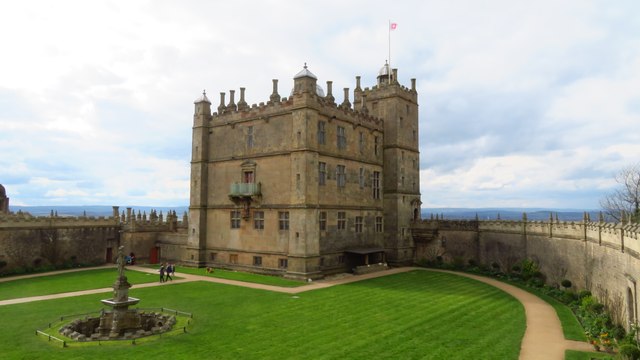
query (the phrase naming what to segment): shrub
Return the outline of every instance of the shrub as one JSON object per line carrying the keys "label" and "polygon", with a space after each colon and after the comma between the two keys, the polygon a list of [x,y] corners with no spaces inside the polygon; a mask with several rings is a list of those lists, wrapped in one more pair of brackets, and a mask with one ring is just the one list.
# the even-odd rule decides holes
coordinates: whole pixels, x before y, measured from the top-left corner
{"label": "shrub", "polygon": [[513,265],[515,266],[512,266],[512,271],[515,273],[520,273],[521,269],[521,267],[517,265]]}
{"label": "shrub", "polygon": [[476,267],[477,265],[476,261],[473,259],[469,259],[468,262],[469,266],[472,267]]}
{"label": "shrub", "polygon": [[578,293],[578,298],[581,300],[586,297],[589,296],[593,295],[592,294],[589,290],[583,290]]}
{"label": "shrub", "polygon": [[571,286],[572,288],[572,282],[570,280],[566,279],[565,279],[561,281],[561,286],[562,286],[566,289],[570,288]]}
{"label": "shrub", "polygon": [[630,344],[622,344],[619,348],[619,353],[623,358],[624,359],[632,360],[636,360],[640,359],[640,349],[638,349],[636,345]]}
{"label": "shrub", "polygon": [[522,261],[521,266],[521,274],[523,279],[526,280],[530,279],[537,272],[539,272],[538,264],[534,261],[529,259],[526,259]]}

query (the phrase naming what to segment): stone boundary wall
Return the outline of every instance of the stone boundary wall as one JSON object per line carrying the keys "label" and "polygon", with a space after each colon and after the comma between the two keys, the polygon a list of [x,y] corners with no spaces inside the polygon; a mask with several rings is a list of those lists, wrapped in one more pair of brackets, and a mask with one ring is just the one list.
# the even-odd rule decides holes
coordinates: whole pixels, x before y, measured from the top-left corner
{"label": "stone boundary wall", "polygon": [[575,291],[589,289],[609,310],[615,320],[624,325],[637,321],[638,312],[636,283],[640,277],[640,225],[584,221],[580,222],[538,221],[523,221],[470,221],[424,220],[413,223],[412,232],[416,248],[416,260],[433,260],[440,255],[446,262],[463,262],[467,265],[470,260],[489,266],[497,264],[504,271],[509,271],[516,264],[525,259],[536,260],[548,284],[558,286],[563,279],[571,280]]}

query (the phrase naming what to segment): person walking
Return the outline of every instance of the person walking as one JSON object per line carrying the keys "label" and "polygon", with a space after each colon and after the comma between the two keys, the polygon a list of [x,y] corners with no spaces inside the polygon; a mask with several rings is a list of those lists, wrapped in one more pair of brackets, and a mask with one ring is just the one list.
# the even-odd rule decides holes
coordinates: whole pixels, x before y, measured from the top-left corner
{"label": "person walking", "polygon": [[172,281],[172,279],[171,275],[173,271],[173,265],[170,263],[169,262],[166,269],[166,273],[165,282],[167,279]]}
{"label": "person walking", "polygon": [[162,263],[159,270],[160,274],[160,281],[161,283],[165,282],[165,272],[166,270],[165,265],[166,264]]}

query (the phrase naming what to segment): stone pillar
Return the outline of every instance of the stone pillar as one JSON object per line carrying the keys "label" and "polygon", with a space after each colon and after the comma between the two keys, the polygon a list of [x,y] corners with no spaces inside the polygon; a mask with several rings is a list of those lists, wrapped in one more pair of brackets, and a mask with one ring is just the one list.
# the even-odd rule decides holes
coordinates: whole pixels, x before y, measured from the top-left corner
{"label": "stone pillar", "polygon": [[416,80],[417,79],[413,78],[411,80],[411,89],[412,91],[416,91]]}
{"label": "stone pillar", "polygon": [[332,94],[332,81],[327,81],[327,94],[325,98],[329,103],[333,104],[335,103],[335,99],[333,95]]}
{"label": "stone pillar", "polygon": [[279,102],[280,100],[280,96],[278,93],[278,79],[272,79],[273,85],[273,90],[271,95],[270,96],[270,101],[274,103]]}
{"label": "stone pillar", "polygon": [[240,99],[237,106],[238,110],[244,110],[248,108],[248,105],[245,100],[245,89],[246,88],[242,87],[240,89]]}
{"label": "stone pillar", "polygon": [[347,108],[351,108],[351,104],[349,101],[349,88],[344,88],[344,99],[341,105],[343,107]]}
{"label": "stone pillar", "polygon": [[226,93],[222,92],[220,94],[220,104],[218,108],[218,112],[219,114],[223,113],[226,109],[225,104],[225,94]]}
{"label": "stone pillar", "polygon": [[228,105],[227,106],[227,110],[232,111],[233,111],[237,110],[237,106],[236,106],[234,98],[235,90],[229,90],[230,94],[230,100]]}

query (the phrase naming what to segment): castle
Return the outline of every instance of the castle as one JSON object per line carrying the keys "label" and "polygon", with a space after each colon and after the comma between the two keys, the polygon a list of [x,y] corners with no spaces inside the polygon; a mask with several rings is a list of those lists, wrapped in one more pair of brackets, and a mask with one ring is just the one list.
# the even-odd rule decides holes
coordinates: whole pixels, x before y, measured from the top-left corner
{"label": "castle", "polygon": [[637,285],[640,275],[640,225],[592,221],[587,215],[581,222],[561,222],[550,216],[549,221],[528,221],[525,214],[521,221],[450,221],[439,219],[420,220],[418,128],[418,106],[415,79],[408,88],[398,84],[397,71],[386,65],[379,71],[375,86],[363,89],[357,76],[351,104],[347,87],[342,102],[336,103],[331,80],[326,82],[326,93],[317,83],[317,77],[305,66],[294,78],[293,89],[288,97],[279,95],[278,80],[273,80],[273,91],[267,102],[249,106],[242,87],[237,104],[232,89],[227,103],[223,92],[215,113],[205,93],[194,102],[190,205],[189,214],[136,213],[131,207],[120,213],[117,206],[110,217],[59,217],[53,211],[47,218],[9,213],[7,191],[0,185],[0,270],[67,262],[103,264],[113,262],[113,249],[123,246],[126,253],[134,252],[139,262],[172,261],[191,266],[213,266],[275,274],[299,279],[313,279],[340,272],[361,272],[439,258],[452,262],[492,264],[507,272],[522,259],[535,259],[551,285],[570,278],[576,289],[590,289],[608,309],[618,323],[630,324],[638,322]]}
{"label": "castle", "polygon": [[221,93],[218,111],[211,113],[211,103],[205,94],[195,101],[191,171],[190,222],[186,263],[197,266],[220,266],[281,274],[293,278],[318,278],[331,273],[371,269],[371,265],[412,263],[414,253],[409,228],[413,219],[419,216],[420,203],[419,182],[418,110],[415,79],[409,89],[397,83],[397,71],[385,64],[379,72],[376,86],[362,89],[358,75],[351,105],[348,88],[344,88],[344,100],[338,104],[333,96],[332,82],[328,80],[326,96],[315,75],[305,66],[295,77],[290,97],[282,97],[278,92],[278,80],[273,80],[273,90],[268,102],[250,106],[244,101],[245,89],[240,87],[240,100],[235,102],[235,91],[231,89],[229,102],[225,104],[225,93]]}

